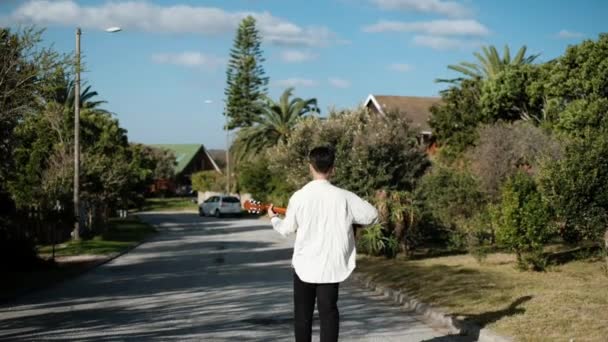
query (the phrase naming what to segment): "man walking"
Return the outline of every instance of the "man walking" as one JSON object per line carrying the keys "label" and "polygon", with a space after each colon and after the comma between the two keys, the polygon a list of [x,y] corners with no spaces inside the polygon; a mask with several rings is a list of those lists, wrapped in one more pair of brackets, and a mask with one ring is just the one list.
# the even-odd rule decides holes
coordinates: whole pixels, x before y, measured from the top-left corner
{"label": "man walking", "polygon": [[346,280],[355,268],[356,254],[353,224],[367,225],[377,221],[377,211],[372,205],[350,192],[332,185],[329,181],[334,171],[335,152],[330,147],[316,147],[309,153],[309,167],[313,180],[292,195],[289,201],[285,218],[281,220],[273,210],[271,205],[268,211],[274,229],[284,236],[297,232],[292,261],[294,270],[293,279],[295,332],[296,342],[306,342],[311,341],[313,314],[316,300],[320,321],[320,342],[332,342],[338,340],[339,330],[338,292],[340,282]]}

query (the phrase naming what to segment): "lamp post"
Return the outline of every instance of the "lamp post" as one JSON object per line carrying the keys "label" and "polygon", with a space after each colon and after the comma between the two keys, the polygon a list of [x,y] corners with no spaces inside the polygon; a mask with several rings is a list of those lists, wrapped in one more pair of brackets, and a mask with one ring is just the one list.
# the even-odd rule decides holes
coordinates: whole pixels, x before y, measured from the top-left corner
{"label": "lamp post", "polygon": [[229,152],[230,144],[229,134],[228,121],[228,116],[226,110],[226,104],[224,104],[225,127],[226,133],[226,180],[227,178],[226,185],[226,191],[227,195],[230,195],[230,156]]}
{"label": "lamp post", "polygon": [[[74,240],[80,240],[80,233],[81,229],[80,225],[81,221],[80,208],[80,183],[79,179],[80,169],[80,87],[81,79],[80,75],[81,71],[81,38],[82,32],[79,26],[76,30],[76,73],[74,89],[74,172],[73,196],[75,221],[72,236]],[[121,27],[111,27],[105,30],[106,32],[113,33],[121,31]]]}

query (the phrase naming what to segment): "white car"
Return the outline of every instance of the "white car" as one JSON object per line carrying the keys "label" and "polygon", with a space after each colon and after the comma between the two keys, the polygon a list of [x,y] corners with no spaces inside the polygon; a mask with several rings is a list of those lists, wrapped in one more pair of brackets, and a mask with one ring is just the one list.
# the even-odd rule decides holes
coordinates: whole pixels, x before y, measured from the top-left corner
{"label": "white car", "polygon": [[208,216],[212,215],[219,218],[223,215],[228,214],[241,214],[241,203],[239,198],[232,196],[228,196],[222,195],[220,196],[213,196],[209,198],[199,205],[199,216]]}

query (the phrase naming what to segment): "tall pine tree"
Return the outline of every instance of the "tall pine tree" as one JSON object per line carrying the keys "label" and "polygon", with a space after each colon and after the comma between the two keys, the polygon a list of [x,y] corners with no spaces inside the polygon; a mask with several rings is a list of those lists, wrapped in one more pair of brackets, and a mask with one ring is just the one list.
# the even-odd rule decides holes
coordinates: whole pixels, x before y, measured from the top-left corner
{"label": "tall pine tree", "polygon": [[253,17],[249,16],[242,20],[238,28],[233,48],[231,49],[230,56],[227,72],[227,86],[225,91],[226,101],[226,107],[224,115],[229,115],[228,129],[233,129],[239,127],[246,127],[251,126],[254,120],[261,114],[260,101],[267,91],[268,77],[266,77],[262,64],[265,60],[262,55],[261,44],[261,37],[255,26],[256,22]]}

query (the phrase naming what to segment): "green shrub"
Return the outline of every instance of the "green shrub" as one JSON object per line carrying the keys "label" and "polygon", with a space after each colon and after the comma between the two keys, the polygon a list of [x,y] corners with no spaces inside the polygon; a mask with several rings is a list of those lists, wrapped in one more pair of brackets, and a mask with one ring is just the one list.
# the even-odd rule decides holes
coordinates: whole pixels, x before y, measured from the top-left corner
{"label": "green shrub", "polygon": [[492,212],[495,208],[491,205],[488,205],[478,212],[470,219],[465,222],[466,232],[466,244],[468,252],[480,263],[484,261],[490,251],[494,248],[495,240],[495,228],[492,222]]}
{"label": "green shrub", "polygon": [[438,143],[442,146],[441,153],[449,159],[454,159],[460,155],[464,151],[475,143],[477,136],[476,127],[482,122],[482,118],[479,98],[482,84],[481,80],[467,80],[454,84],[449,88],[442,92],[442,101],[440,105],[433,106],[431,109],[432,114],[429,122]]}
{"label": "green shrub", "polygon": [[395,236],[391,234],[391,235],[385,237],[384,240],[384,248],[383,253],[386,258],[393,258],[398,254],[399,250],[399,242]]}
{"label": "green shrub", "polygon": [[452,249],[460,250],[466,248],[467,232],[466,222],[475,216],[478,212],[484,208],[485,200],[483,194],[479,191],[477,181],[468,172],[456,170],[439,165],[421,179],[420,184],[416,191],[416,200],[423,203],[423,208],[434,220],[448,231],[447,241]]}
{"label": "green shrub", "polygon": [[395,257],[398,251],[399,247],[398,241],[392,234],[388,234],[381,224],[375,224],[364,228],[361,233],[357,241],[357,248],[359,252],[370,255],[375,256],[383,255],[389,258]]}
{"label": "green shrub", "polygon": [[417,181],[424,173],[430,164],[422,148],[418,145],[415,132],[409,128],[408,122],[401,116],[390,112],[385,116],[369,112],[364,107],[341,112],[332,112],[327,120],[312,117],[302,120],[291,134],[286,144],[280,144],[269,152],[270,170],[284,175],[287,182],[295,188],[299,188],[310,180],[307,159],[309,150],[318,145],[329,145],[336,149],[336,169],[333,182],[339,186],[363,196],[373,196],[379,189],[410,191],[414,188]]}
{"label": "green shrub", "polygon": [[376,224],[363,228],[357,241],[357,247],[360,252],[371,255],[376,256],[380,255],[384,247],[384,234],[382,225]]}
{"label": "green shrub", "polygon": [[421,210],[420,206],[410,192],[398,191],[390,193],[387,205],[389,212],[389,226],[398,244],[397,248],[408,256],[411,255],[415,248],[421,241],[423,237],[419,229],[419,225]]}
{"label": "green shrub", "polygon": [[534,179],[525,173],[520,172],[508,180],[502,188],[501,201],[494,217],[495,224],[497,228],[497,241],[516,253],[518,262],[523,267],[530,265],[536,269],[543,264],[542,257],[543,247],[550,238],[552,233],[550,226],[550,214],[548,208],[536,186]]}
{"label": "green shrub", "polygon": [[266,159],[262,157],[242,162],[238,166],[238,179],[239,187],[242,192],[250,193],[256,200],[263,201],[268,201],[270,193],[273,191],[272,186],[273,176],[268,169],[268,163]]}
{"label": "green shrub", "polygon": [[288,205],[289,199],[290,197],[297,189],[286,181],[284,175],[274,173],[270,185],[271,192],[268,196],[268,201],[278,206],[282,206],[284,207]]}
{"label": "green shrub", "polygon": [[608,131],[597,130],[592,137],[574,140],[567,145],[564,157],[560,160],[550,164],[542,174],[541,183],[543,192],[549,199],[559,224],[559,233],[566,242],[574,243],[583,240],[589,240],[600,242],[608,224]]}
{"label": "green shrub", "polygon": [[192,186],[193,190],[201,192],[210,191],[216,191],[220,192],[225,190],[226,183],[225,176],[215,171],[203,171],[193,174],[191,177]]}

